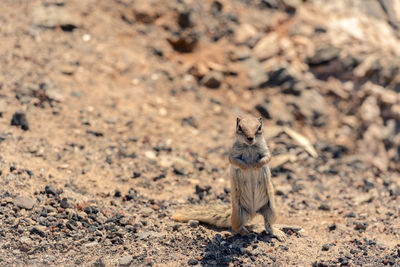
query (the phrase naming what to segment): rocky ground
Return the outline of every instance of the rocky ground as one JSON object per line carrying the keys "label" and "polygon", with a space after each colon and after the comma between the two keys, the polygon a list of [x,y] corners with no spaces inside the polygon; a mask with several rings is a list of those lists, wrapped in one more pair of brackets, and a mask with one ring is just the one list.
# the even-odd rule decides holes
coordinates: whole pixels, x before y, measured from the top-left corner
{"label": "rocky ground", "polygon": [[[3,0],[0,10],[0,266],[175,266],[182,265],[225,266],[400,266],[400,2],[379,0],[364,1],[226,0],[210,1],[56,0]],[[175,209],[194,204],[227,204],[230,200],[227,154],[232,143],[236,116],[250,114],[264,117],[264,132],[274,157],[271,164],[279,215],[278,222],[287,235],[286,242],[279,242],[264,231],[261,219],[257,218],[250,224],[251,236],[239,237],[227,229],[217,229],[194,222],[182,224],[169,219]]]}

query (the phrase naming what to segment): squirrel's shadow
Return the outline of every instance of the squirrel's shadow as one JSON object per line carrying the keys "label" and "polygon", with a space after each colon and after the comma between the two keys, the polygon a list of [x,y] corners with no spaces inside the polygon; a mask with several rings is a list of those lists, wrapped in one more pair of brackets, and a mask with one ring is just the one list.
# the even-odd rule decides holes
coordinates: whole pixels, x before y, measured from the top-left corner
{"label": "squirrel's shadow", "polygon": [[[241,236],[237,234],[228,235],[224,237],[221,234],[217,233],[211,241],[207,245],[205,250],[205,254],[203,258],[200,263],[203,266],[227,266],[231,263],[237,263],[234,265],[241,265],[244,258],[255,257],[251,255],[248,249],[249,248],[263,242],[265,243],[269,243],[273,246],[275,241],[265,230],[260,233],[253,232],[251,226],[245,226],[251,233],[245,236]],[[217,228],[206,226],[209,228],[218,231],[222,230]]]}

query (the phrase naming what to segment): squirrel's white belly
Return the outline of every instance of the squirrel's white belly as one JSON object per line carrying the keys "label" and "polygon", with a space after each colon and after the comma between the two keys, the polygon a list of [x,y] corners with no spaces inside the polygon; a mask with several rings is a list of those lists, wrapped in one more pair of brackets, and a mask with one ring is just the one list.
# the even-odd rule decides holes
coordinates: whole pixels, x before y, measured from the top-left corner
{"label": "squirrel's white belly", "polygon": [[268,202],[268,197],[266,185],[267,175],[267,167],[263,167],[262,169],[252,169],[244,171],[240,170],[237,170],[236,173],[238,176],[239,182],[242,186],[240,188],[240,202],[242,207],[249,213],[253,215],[262,207]]}

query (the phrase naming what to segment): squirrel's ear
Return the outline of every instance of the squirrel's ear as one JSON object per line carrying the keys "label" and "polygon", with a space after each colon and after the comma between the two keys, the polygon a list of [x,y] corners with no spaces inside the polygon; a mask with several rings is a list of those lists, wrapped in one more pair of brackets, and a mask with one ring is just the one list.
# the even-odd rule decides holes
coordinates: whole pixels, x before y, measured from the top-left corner
{"label": "squirrel's ear", "polygon": [[263,119],[261,118],[263,117],[259,117],[258,119],[261,124],[262,124]]}
{"label": "squirrel's ear", "polygon": [[239,117],[237,117],[236,121],[237,123],[237,125],[238,127],[241,120]]}

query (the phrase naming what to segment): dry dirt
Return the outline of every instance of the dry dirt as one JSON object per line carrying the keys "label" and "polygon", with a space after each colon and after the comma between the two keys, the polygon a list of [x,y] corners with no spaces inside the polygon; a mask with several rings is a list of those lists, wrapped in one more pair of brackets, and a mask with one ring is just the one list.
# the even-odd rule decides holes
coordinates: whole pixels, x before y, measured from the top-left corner
{"label": "dry dirt", "polygon": [[[282,51],[312,44],[314,39],[296,37],[294,44],[284,40],[277,51],[274,47],[259,49],[261,55],[250,52],[261,37],[257,32],[274,33],[283,38],[294,21],[306,21],[296,17],[319,9],[312,0],[293,7],[270,7],[259,3],[291,1],[161,1],[95,0],[45,1],[3,0],[0,11],[0,266],[178,266],[182,265],[223,266],[400,266],[400,186],[399,182],[400,130],[399,90],[394,79],[381,84],[378,76],[358,78],[337,75],[350,70],[330,66],[328,70],[312,69],[300,57]],[[243,114],[265,116],[264,131],[274,158],[271,164],[280,224],[301,226],[302,230],[286,229],[287,240],[281,243],[264,231],[260,217],[251,222],[252,235],[243,237],[237,236],[228,229],[217,229],[201,224],[195,227],[175,222],[169,218],[173,211],[186,205],[230,203],[227,156],[234,137],[236,116]],[[301,70],[301,86],[292,86],[293,76],[283,83],[266,85],[271,66],[285,60]],[[384,130],[390,119],[394,124],[393,136],[389,141],[379,134],[364,136],[370,124]],[[394,99],[385,100],[381,95],[361,88],[370,81],[392,91]],[[303,135],[316,150],[316,157],[284,130],[285,125]],[[317,97],[306,98],[309,92],[317,92]],[[309,22],[300,30],[308,31]],[[324,35],[324,28],[314,30]],[[346,80],[355,83],[350,89]],[[357,110],[365,103],[361,115]],[[309,105],[314,113],[308,116]]]}

